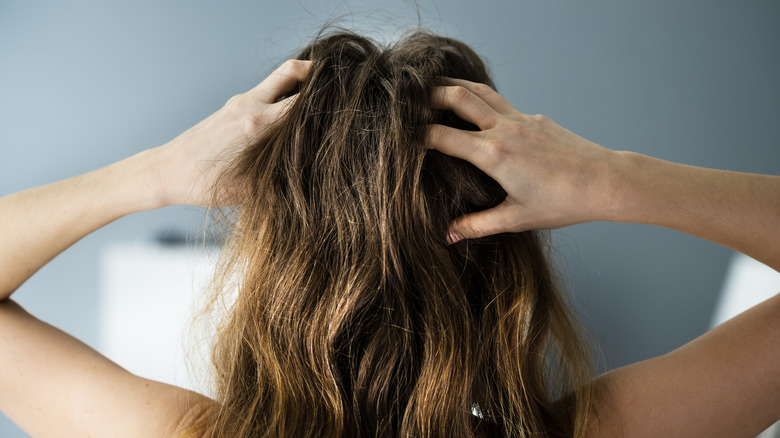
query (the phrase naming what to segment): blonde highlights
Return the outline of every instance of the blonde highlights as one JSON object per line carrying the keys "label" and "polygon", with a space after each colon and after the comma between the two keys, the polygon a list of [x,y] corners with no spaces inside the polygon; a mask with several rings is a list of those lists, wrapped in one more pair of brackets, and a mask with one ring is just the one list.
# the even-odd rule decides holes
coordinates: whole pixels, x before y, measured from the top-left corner
{"label": "blonde highlights", "polygon": [[482,61],[465,43],[419,31],[386,48],[346,30],[319,37],[298,56],[313,61],[311,73],[296,91],[299,96],[284,118],[269,128],[263,138],[239,153],[215,188],[245,194],[230,214],[233,220],[215,283],[215,294],[225,294],[233,278],[238,278],[238,294],[217,336],[213,351],[218,407],[203,418],[211,437],[363,437],[582,436],[587,419],[591,362],[564,297],[559,291],[545,255],[545,234],[537,232],[498,235],[447,245],[445,238],[450,221],[460,215],[498,205],[506,194],[495,181],[467,162],[425,149],[423,138],[427,124],[442,123],[465,129],[476,129],[449,113],[432,110],[428,97],[444,75],[493,85]]}

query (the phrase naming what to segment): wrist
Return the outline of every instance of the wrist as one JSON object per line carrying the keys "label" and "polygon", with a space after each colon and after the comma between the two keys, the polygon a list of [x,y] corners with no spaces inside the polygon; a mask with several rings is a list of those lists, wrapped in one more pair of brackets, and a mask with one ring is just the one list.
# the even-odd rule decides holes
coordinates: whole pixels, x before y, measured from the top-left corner
{"label": "wrist", "polygon": [[610,220],[615,222],[640,223],[659,225],[665,217],[670,215],[675,216],[680,214],[678,197],[680,188],[675,185],[680,176],[675,171],[675,164],[634,152],[621,151],[615,153],[615,163],[612,182],[613,198],[613,207]]}
{"label": "wrist", "polygon": [[641,190],[637,188],[642,184],[637,179],[641,178],[640,174],[647,169],[648,163],[644,162],[649,157],[630,151],[610,151],[610,156],[607,167],[606,189],[604,193],[608,199],[605,209],[606,220],[614,222],[636,222],[642,202],[636,200],[641,194]]}
{"label": "wrist", "polygon": [[129,183],[125,192],[126,199],[137,211],[150,210],[173,205],[166,191],[164,164],[167,159],[166,151],[161,146],[144,150],[113,165],[121,168],[117,171],[122,175],[125,182]]}
{"label": "wrist", "polygon": [[600,221],[622,222],[625,218],[625,198],[627,190],[627,181],[625,174],[630,166],[633,159],[629,152],[615,151],[605,148],[599,147],[600,151],[598,156],[592,161],[593,165],[590,174],[592,175],[590,179],[593,183],[583,184],[588,189],[582,194],[587,201],[589,211],[585,222]]}

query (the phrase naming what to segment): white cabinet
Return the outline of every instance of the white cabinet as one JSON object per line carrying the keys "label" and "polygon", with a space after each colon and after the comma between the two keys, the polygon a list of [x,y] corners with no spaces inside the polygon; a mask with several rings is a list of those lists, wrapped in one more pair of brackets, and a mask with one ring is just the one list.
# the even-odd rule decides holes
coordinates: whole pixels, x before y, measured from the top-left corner
{"label": "white cabinet", "polygon": [[[102,353],[129,371],[140,376],[188,388],[203,393],[207,392],[204,383],[204,354],[208,352],[208,333],[191,328],[192,317],[212,273],[216,251],[210,251],[201,247],[166,246],[149,241],[127,243],[113,243],[101,252],[100,311],[99,325],[100,335],[99,348]],[[187,365],[191,361],[202,368],[190,370]]]}

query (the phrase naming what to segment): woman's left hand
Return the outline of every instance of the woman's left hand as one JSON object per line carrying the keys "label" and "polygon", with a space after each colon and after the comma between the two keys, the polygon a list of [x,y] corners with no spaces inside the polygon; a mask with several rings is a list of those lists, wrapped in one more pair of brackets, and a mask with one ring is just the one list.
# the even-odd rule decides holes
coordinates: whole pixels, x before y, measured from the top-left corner
{"label": "woman's left hand", "polygon": [[[307,76],[312,61],[288,60],[258,85],[245,93],[234,96],[220,109],[158,149],[163,158],[161,165],[155,168],[153,178],[157,187],[156,191],[157,201],[159,206],[187,204],[191,205],[208,206],[213,204],[211,189],[216,178],[220,173],[229,157],[263,135],[267,128],[284,114],[297,95],[279,101]],[[218,199],[219,205],[231,205],[232,199]]]}

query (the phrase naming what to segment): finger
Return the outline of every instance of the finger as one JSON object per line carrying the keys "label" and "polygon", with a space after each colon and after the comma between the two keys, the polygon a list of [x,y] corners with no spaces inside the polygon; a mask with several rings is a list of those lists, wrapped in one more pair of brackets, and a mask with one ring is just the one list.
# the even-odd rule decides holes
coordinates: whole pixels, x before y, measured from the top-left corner
{"label": "finger", "polygon": [[463,86],[444,86],[435,88],[431,97],[431,103],[434,108],[450,110],[454,112],[460,118],[477,126],[482,130],[492,129],[498,122],[500,115],[483,100]]}
{"label": "finger", "polygon": [[257,96],[263,103],[274,103],[280,97],[294,90],[296,85],[306,78],[311,68],[312,62],[304,60],[287,60],[264,80],[249,92]]}
{"label": "finger", "polygon": [[425,138],[425,145],[427,148],[437,150],[445,154],[468,161],[480,168],[484,170],[490,167],[489,160],[482,148],[483,144],[483,139],[480,133],[472,131],[467,131],[438,124],[432,124],[427,127]]}
{"label": "finger", "polygon": [[444,83],[453,86],[461,86],[467,89],[485,101],[491,108],[500,113],[505,114],[517,111],[507,100],[496,91],[488,85],[483,83],[472,82],[467,80],[454,78],[444,77]]}
{"label": "finger", "polygon": [[294,94],[296,95],[289,96],[273,104],[268,106],[266,111],[270,111],[270,113],[276,115],[280,116],[286,113],[293,104],[295,103],[299,96],[299,94]]}
{"label": "finger", "polygon": [[508,204],[504,202],[495,207],[481,211],[464,215],[456,218],[450,226],[448,233],[447,240],[450,244],[455,243],[463,239],[472,239],[507,232],[519,232],[525,230],[517,226],[517,212],[512,209]]}

